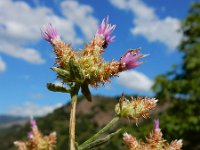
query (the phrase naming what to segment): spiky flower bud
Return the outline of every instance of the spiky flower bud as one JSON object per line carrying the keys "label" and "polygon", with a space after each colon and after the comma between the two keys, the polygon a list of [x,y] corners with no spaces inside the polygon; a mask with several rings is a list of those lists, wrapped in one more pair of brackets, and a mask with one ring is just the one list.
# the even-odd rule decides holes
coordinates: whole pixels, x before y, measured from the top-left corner
{"label": "spiky flower bud", "polygon": [[132,150],[133,149],[137,149],[139,147],[139,143],[136,138],[131,135],[127,133],[124,133],[123,136],[123,141],[126,146],[130,149]]}
{"label": "spiky flower bud", "polygon": [[159,127],[159,120],[157,119],[158,120],[154,120],[154,125],[153,130],[146,139],[148,144],[149,144],[150,147],[156,149],[154,148],[158,148],[162,147],[163,143],[167,140],[164,140],[162,137],[163,135],[160,128]]}
{"label": "spiky flower bud", "polygon": [[141,62],[137,61],[146,55],[144,55],[139,53],[140,48],[137,49],[129,50],[120,58],[120,67],[122,71],[124,70],[128,70],[136,67],[142,64],[144,62]]}
{"label": "spiky flower bud", "polygon": [[154,131],[156,131],[160,130],[159,125],[159,120],[157,119],[155,120],[154,121]]}
{"label": "spiky flower bud", "polygon": [[131,100],[126,99],[124,96],[122,96],[119,101],[119,102],[115,107],[115,112],[121,117],[129,118],[133,119],[137,121],[140,117],[144,117],[145,118],[149,116],[149,111],[156,107],[157,100],[154,98],[149,98],[145,97],[145,98],[140,97],[136,98],[131,97]]}
{"label": "spiky flower bud", "polygon": [[56,132],[54,132],[47,136],[43,136],[41,132],[39,131],[36,123],[34,119],[31,119],[30,123],[31,125],[31,130],[28,134],[28,141],[15,141],[14,143],[18,149],[19,150],[51,150],[55,149],[56,139]]}
{"label": "spiky flower bud", "polygon": [[53,70],[57,72],[58,78],[62,80],[62,82],[68,84],[77,83],[80,85],[85,84],[86,86],[90,85],[96,88],[100,84],[105,84],[105,82],[109,82],[111,77],[115,77],[121,72],[135,67],[139,65],[137,61],[144,55],[138,53],[138,51],[130,51],[125,54],[119,61],[115,61],[111,60],[110,62],[105,62],[101,55],[105,50],[104,50],[108,44],[112,42],[115,36],[110,36],[114,30],[116,26],[108,23],[109,19],[108,18],[103,20],[99,28],[98,28],[94,37],[89,44],[86,44],[84,49],[77,51],[73,50],[70,44],[67,44],[62,41],[57,31],[51,24],[47,25],[42,28],[42,34],[43,38],[51,43],[54,49],[54,51],[57,57],[55,62],[56,66]]}
{"label": "spiky flower bud", "polygon": [[170,145],[162,136],[163,135],[160,128],[159,127],[159,120],[154,120],[154,127],[152,131],[146,139],[146,142],[141,141],[143,140],[138,140],[133,136],[129,134],[125,133],[123,135],[123,140],[125,144],[129,149],[130,150],[181,150],[182,144],[182,140],[173,140]]}
{"label": "spiky flower bud", "polygon": [[169,150],[180,150],[183,144],[182,140],[181,139],[179,140],[175,140],[170,143],[170,147]]}
{"label": "spiky flower bud", "polygon": [[95,37],[101,39],[102,37],[103,42],[104,40],[102,47],[105,48],[106,48],[109,43],[113,42],[113,41],[115,38],[115,36],[110,37],[113,31],[115,30],[116,26],[117,25],[112,25],[108,23],[109,21],[109,17],[107,17],[105,22],[105,19],[104,18],[100,26],[97,30],[95,36]]}
{"label": "spiky flower bud", "polygon": [[37,127],[36,121],[32,118],[31,117],[30,124],[32,129],[34,128],[38,128]]}
{"label": "spiky flower bud", "polygon": [[50,23],[45,25],[41,28],[41,34],[43,38],[49,42],[51,42],[52,44],[52,42],[60,40],[60,37],[56,28],[51,25],[53,24]]}

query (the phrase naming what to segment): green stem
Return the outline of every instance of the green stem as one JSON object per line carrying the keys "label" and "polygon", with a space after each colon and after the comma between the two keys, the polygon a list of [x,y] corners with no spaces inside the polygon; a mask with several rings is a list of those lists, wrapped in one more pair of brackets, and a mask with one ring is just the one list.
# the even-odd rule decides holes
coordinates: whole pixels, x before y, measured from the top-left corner
{"label": "green stem", "polygon": [[101,138],[91,142],[92,143],[89,143],[80,148],[77,149],[80,150],[88,150],[92,149],[96,147],[102,146],[102,145],[107,143],[108,141],[109,143],[109,139],[110,141],[112,137],[118,134],[121,130],[122,129],[119,129],[115,132],[110,134],[103,138]]}
{"label": "green stem", "polygon": [[92,142],[94,141],[102,134],[112,127],[119,119],[119,117],[114,117],[107,125],[94,135],[86,141],[79,146],[79,148],[80,150],[84,147],[86,146],[84,145],[87,145]]}
{"label": "green stem", "polygon": [[70,150],[76,150],[75,139],[75,125],[76,117],[75,119],[76,113],[76,108],[78,93],[80,86],[76,85],[75,86],[72,91],[71,94],[71,110],[70,117],[69,132],[69,136],[70,140],[69,142],[70,146]]}

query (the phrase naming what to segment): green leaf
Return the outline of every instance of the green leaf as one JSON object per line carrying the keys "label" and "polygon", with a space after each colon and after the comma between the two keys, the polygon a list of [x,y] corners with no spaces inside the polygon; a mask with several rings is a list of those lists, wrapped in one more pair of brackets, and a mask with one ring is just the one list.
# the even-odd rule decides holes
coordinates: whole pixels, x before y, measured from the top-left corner
{"label": "green leaf", "polygon": [[56,72],[57,72],[58,76],[58,78],[62,79],[63,81],[72,82],[71,76],[69,71],[64,70],[60,68],[54,67],[51,68],[51,69]]}
{"label": "green leaf", "polygon": [[85,81],[81,86],[81,90],[82,94],[86,97],[87,100],[91,102],[92,101],[92,97],[87,83]]}
{"label": "green leaf", "polygon": [[70,70],[70,74],[73,79],[76,79],[74,80],[78,83],[83,83],[84,81],[84,76],[82,71],[79,65],[72,56],[69,61]]}
{"label": "green leaf", "polygon": [[70,90],[62,86],[56,85],[52,83],[47,83],[47,86],[48,90],[55,92],[61,92],[66,93],[70,93]]}
{"label": "green leaf", "polygon": [[119,129],[115,132],[110,134],[103,138],[98,139],[90,143],[89,143],[86,145],[82,147],[81,146],[77,149],[80,150],[89,150],[100,146],[104,144],[105,144],[111,140],[111,138],[112,138],[116,135],[120,133],[121,129]]}
{"label": "green leaf", "polygon": [[69,76],[70,78],[70,72],[62,69],[60,68],[54,67],[50,68],[54,71],[56,71],[59,75],[64,76]]}

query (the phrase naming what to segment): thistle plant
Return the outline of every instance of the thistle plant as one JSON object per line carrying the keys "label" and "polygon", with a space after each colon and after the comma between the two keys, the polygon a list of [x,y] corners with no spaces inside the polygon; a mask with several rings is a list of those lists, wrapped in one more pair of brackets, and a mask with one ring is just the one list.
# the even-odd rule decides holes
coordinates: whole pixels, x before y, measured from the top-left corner
{"label": "thistle plant", "polygon": [[32,118],[30,122],[31,126],[31,130],[28,134],[28,140],[26,141],[17,141],[13,143],[18,147],[19,150],[51,150],[55,149],[56,141],[57,137],[56,136],[56,132],[52,132],[50,135],[46,136],[45,136],[40,132],[38,128],[35,120],[33,119]]}
{"label": "thistle plant", "polygon": [[124,96],[122,96],[119,101],[119,102],[115,107],[115,112],[116,112],[118,116],[122,117],[131,118],[129,119],[134,119],[136,122],[137,124],[138,119],[141,117],[147,118],[149,115],[150,110],[156,107],[157,100],[154,98],[149,98],[145,97],[145,98],[140,97],[136,98],[131,97],[131,100],[126,99]]}
{"label": "thistle plant", "polygon": [[146,142],[144,142],[141,140],[139,140],[135,137],[127,133],[124,133],[123,135],[123,139],[124,143],[129,149],[130,150],[180,150],[182,146],[183,145],[182,140],[175,140],[170,143],[167,142],[163,137],[163,135],[160,128],[159,127],[159,120],[154,120],[154,127],[151,133],[150,133],[146,139]]}
{"label": "thistle plant", "polygon": [[[106,62],[101,55],[109,45],[115,40],[115,36],[111,36],[116,27],[117,26],[109,23],[109,17],[103,20],[100,26],[97,30],[92,40],[81,50],[75,51],[70,44],[66,43],[62,40],[60,35],[56,28],[51,24],[44,25],[41,29],[42,37],[51,44],[56,55],[55,65],[51,69],[56,72],[57,78],[64,84],[61,86],[48,82],[47,87],[50,91],[57,92],[69,93],[71,97],[71,107],[69,127],[69,150],[79,150],[94,149],[110,141],[113,136],[120,133],[121,129],[118,129],[114,132],[109,134],[106,132],[114,126],[121,117],[135,120],[137,124],[138,119],[149,117],[150,111],[155,108],[158,100],[154,98],[141,97],[128,99],[123,95],[119,100],[119,102],[115,107],[116,116],[104,127],[94,135],[81,144],[76,141],[75,133],[76,113],[76,107],[78,94],[80,90],[88,101],[92,102],[92,98],[89,86],[97,88],[107,82],[110,82],[110,78],[117,77],[119,73],[136,67],[142,64],[141,58],[144,58],[146,55],[140,53],[140,48],[130,49],[117,61],[113,60]],[[20,150],[25,150],[24,146],[28,150],[43,150],[40,148],[32,148],[30,142],[39,147],[40,143],[45,143],[45,139],[48,139],[48,137],[43,137],[34,122],[32,125],[32,130],[28,136],[29,142],[15,142],[19,149]],[[123,138],[125,143],[131,150],[135,148],[137,149],[141,144],[137,141],[135,137],[125,133]],[[49,147],[45,147],[46,150],[50,150],[54,148],[55,141],[49,143]],[[154,137],[154,134],[160,134],[157,130],[150,135]],[[171,144],[176,146],[179,141],[175,141]],[[151,143],[151,137],[149,137],[148,142]],[[157,148],[159,142],[155,144]],[[51,140],[52,134],[49,137]],[[53,134],[55,139],[56,139],[55,134]]]}

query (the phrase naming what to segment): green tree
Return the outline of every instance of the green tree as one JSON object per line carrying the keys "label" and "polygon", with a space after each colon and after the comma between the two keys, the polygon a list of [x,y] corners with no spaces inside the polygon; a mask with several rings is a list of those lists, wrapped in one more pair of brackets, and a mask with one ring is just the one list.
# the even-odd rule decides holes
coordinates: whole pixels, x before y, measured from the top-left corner
{"label": "green tree", "polygon": [[166,100],[171,103],[171,107],[163,114],[161,114],[161,122],[165,134],[168,134],[169,139],[171,138],[169,137],[184,138],[185,149],[200,149],[200,113],[200,3],[197,2],[192,5],[188,15],[182,23],[182,27],[181,30],[183,34],[183,38],[179,46],[180,52],[183,53],[183,60],[181,66],[174,66],[172,70],[163,75],[159,75],[156,79],[156,82],[153,88],[155,92],[157,97],[162,100]]}

